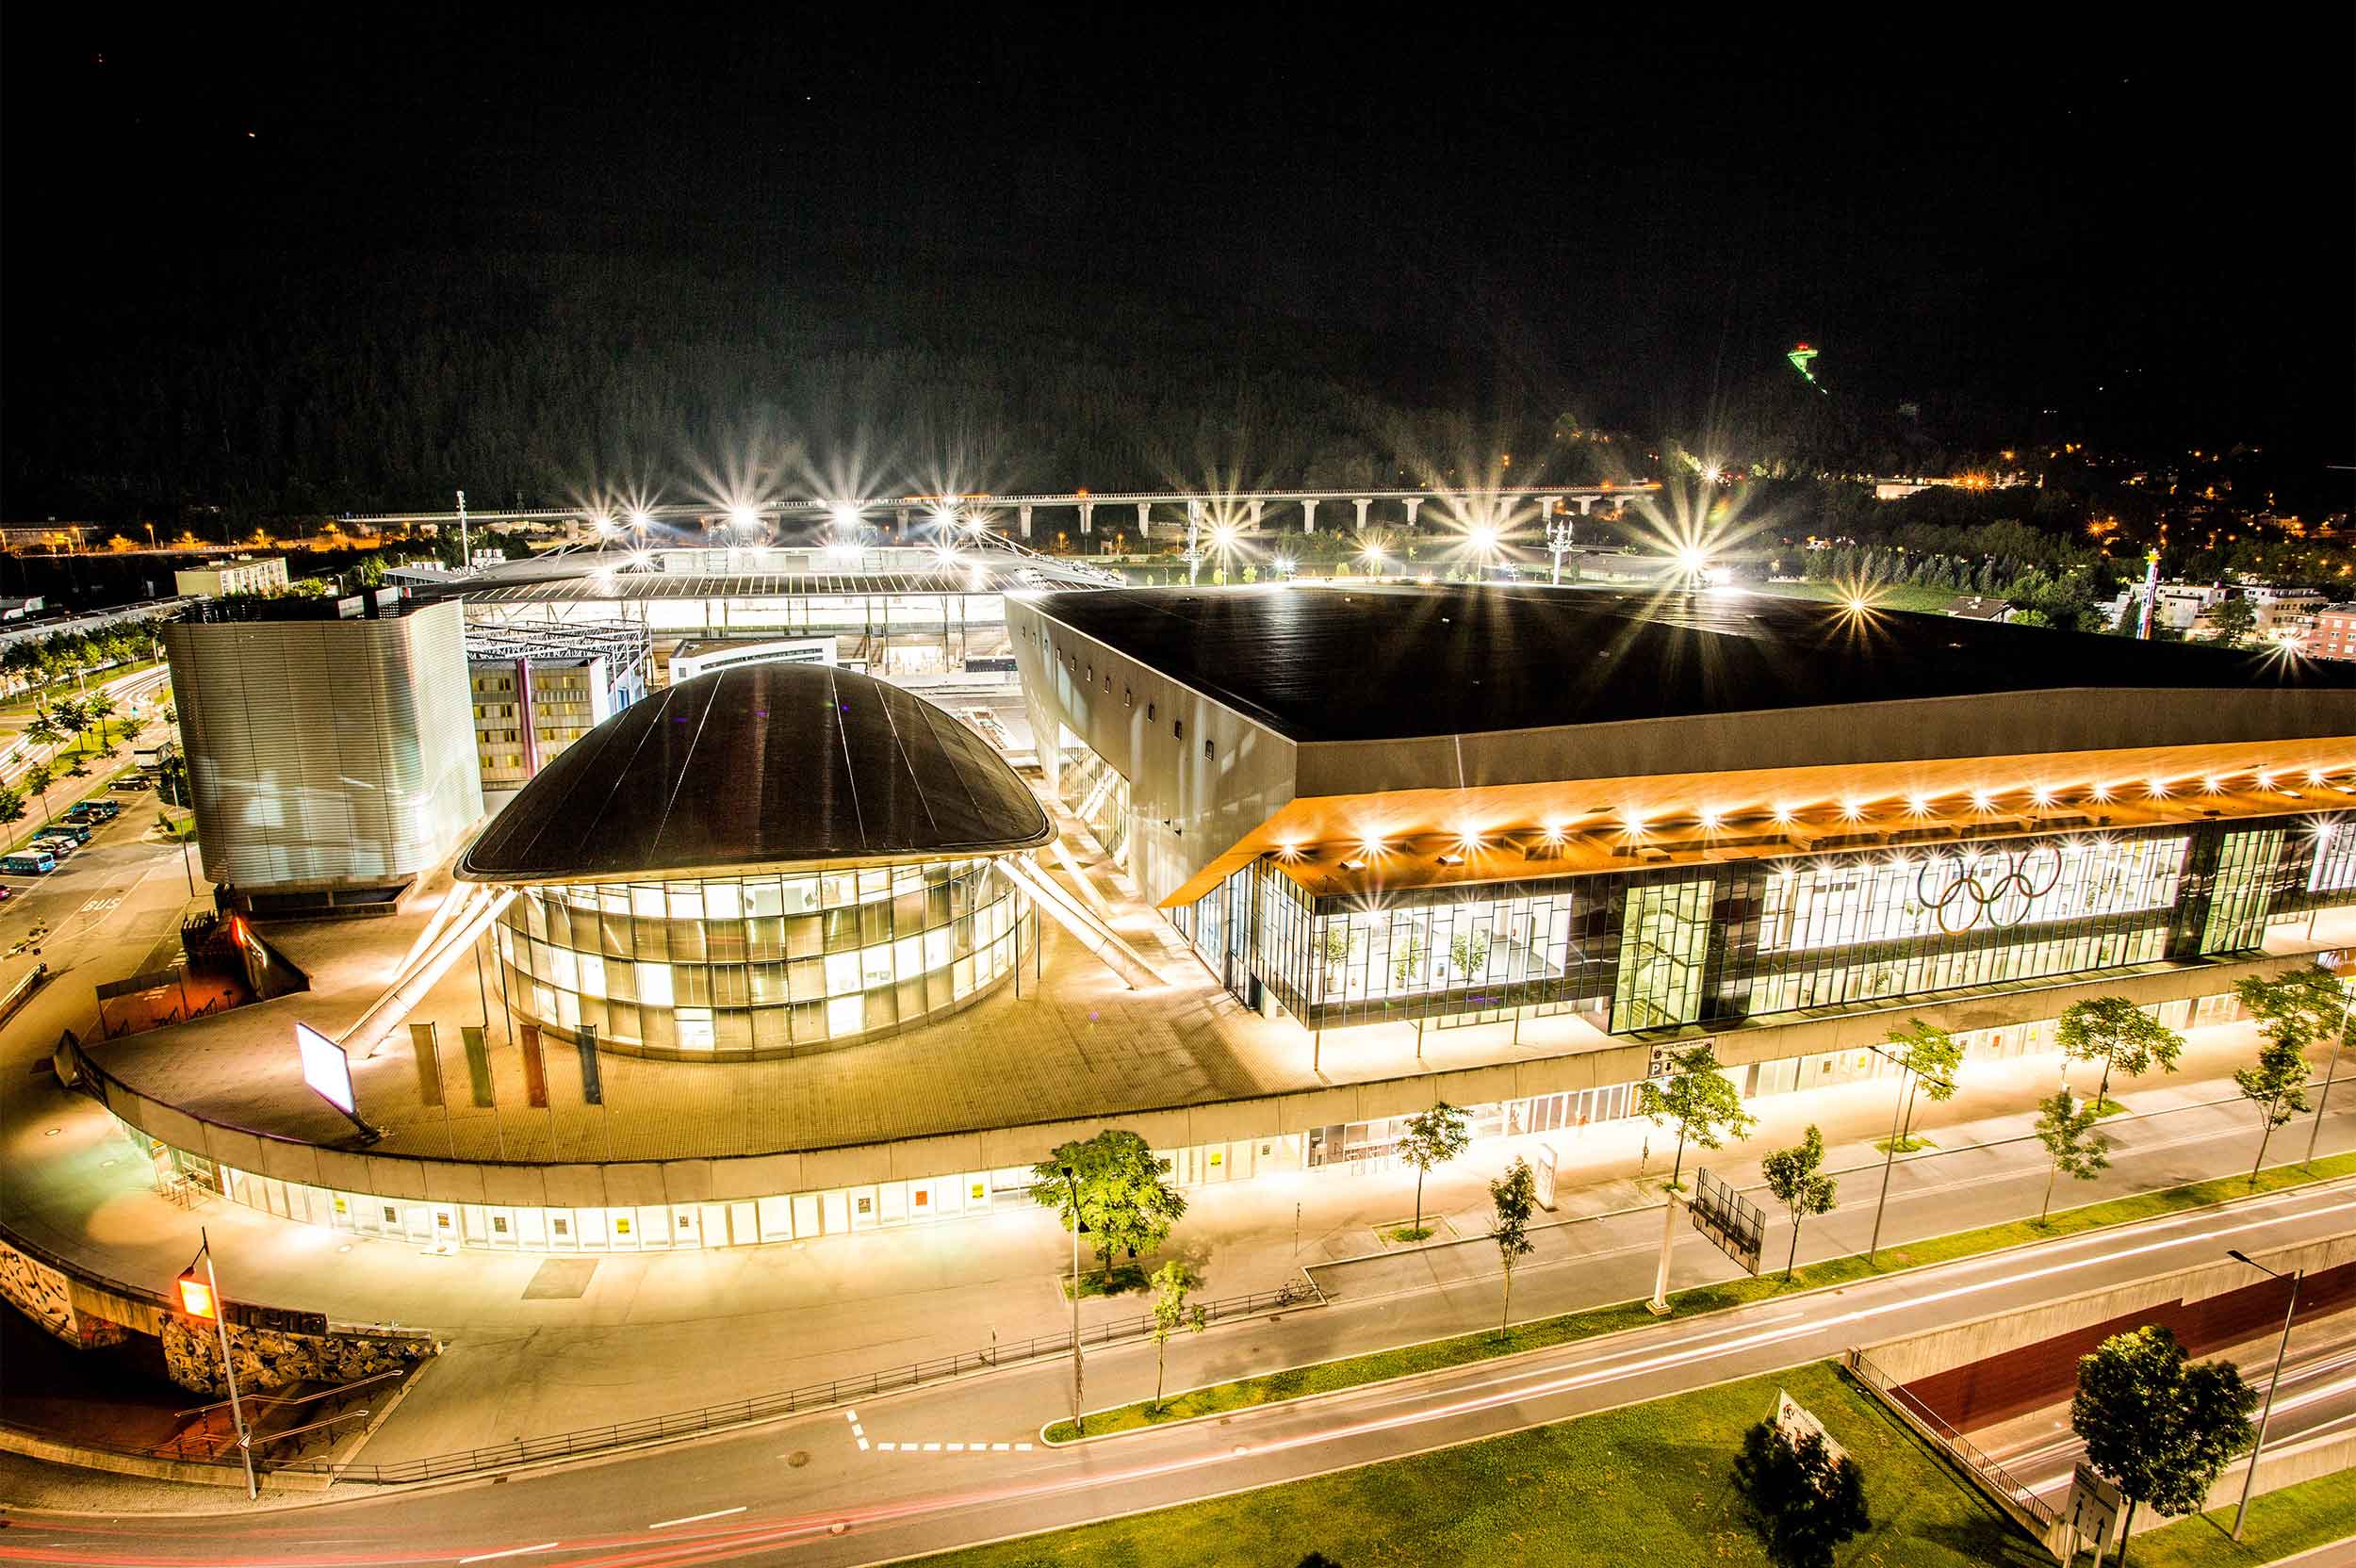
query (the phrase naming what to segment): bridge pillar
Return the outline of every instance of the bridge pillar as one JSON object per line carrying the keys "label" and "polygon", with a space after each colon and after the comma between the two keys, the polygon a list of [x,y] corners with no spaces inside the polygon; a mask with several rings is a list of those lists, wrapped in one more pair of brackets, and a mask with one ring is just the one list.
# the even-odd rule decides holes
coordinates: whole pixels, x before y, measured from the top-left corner
{"label": "bridge pillar", "polygon": [[1422,498],[1410,497],[1404,500],[1405,526],[1411,531],[1416,527],[1418,513]]}
{"label": "bridge pillar", "polygon": [[1360,498],[1353,502],[1356,511],[1355,531],[1360,533],[1364,532],[1366,527],[1371,499]]}
{"label": "bridge pillar", "polygon": [[1592,495],[1577,497],[1579,508],[1579,514],[1583,517],[1589,515],[1593,505],[1597,498]]}
{"label": "bridge pillar", "polygon": [[1079,503],[1080,531],[1085,535],[1092,533],[1092,518],[1094,507],[1094,502],[1084,501]]}
{"label": "bridge pillar", "polygon": [[1136,502],[1137,525],[1141,538],[1150,538],[1150,502]]}
{"label": "bridge pillar", "polygon": [[1541,514],[1543,519],[1551,517],[1562,504],[1562,498],[1559,496],[1540,497]]}
{"label": "bridge pillar", "polygon": [[1032,507],[1028,505],[1022,505],[1017,508],[1022,537],[1026,540],[1033,537]]}
{"label": "bridge pillar", "polygon": [[1255,532],[1262,528],[1262,518],[1263,503],[1256,498],[1248,503],[1247,515],[1247,527]]}
{"label": "bridge pillar", "polygon": [[1303,520],[1303,533],[1314,533],[1316,514],[1318,503],[1316,498],[1306,498],[1302,501]]}

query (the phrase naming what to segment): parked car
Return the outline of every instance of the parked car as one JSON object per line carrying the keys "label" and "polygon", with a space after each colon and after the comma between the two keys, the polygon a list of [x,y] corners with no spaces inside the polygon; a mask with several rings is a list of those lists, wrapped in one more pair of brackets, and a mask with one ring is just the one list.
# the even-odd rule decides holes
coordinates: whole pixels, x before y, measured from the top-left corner
{"label": "parked car", "polygon": [[134,774],[122,776],[109,782],[109,789],[121,792],[143,792],[152,789],[152,782],[142,775]]}
{"label": "parked car", "polygon": [[64,820],[70,823],[82,825],[100,824],[110,821],[121,815],[122,807],[113,801],[85,801],[76,804],[64,814]]}
{"label": "parked car", "polygon": [[46,851],[39,849],[29,849],[0,858],[0,874],[22,875],[33,875],[45,874],[54,870],[57,864],[55,857]]}
{"label": "parked car", "polygon": [[46,837],[61,836],[70,839],[75,845],[86,844],[91,837],[91,830],[89,826],[70,822],[56,822],[42,829],[40,836]]}

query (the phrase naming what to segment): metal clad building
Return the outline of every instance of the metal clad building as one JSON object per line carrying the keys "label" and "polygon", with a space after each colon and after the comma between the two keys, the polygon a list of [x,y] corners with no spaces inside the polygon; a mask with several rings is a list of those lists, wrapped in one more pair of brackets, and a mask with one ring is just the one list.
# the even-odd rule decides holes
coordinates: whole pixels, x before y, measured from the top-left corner
{"label": "metal clad building", "polygon": [[268,600],[236,614],[201,610],[165,633],[206,875],[248,894],[328,893],[396,889],[447,857],[483,810],[461,608],[456,602],[417,606],[382,596],[340,606],[319,600]]}

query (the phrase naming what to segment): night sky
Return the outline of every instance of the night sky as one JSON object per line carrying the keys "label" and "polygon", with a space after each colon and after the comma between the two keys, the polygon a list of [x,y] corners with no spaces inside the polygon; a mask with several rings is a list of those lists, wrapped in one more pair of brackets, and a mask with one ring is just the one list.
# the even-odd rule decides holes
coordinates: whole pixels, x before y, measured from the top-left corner
{"label": "night sky", "polygon": [[111,8],[12,8],[5,27],[8,324],[90,307],[190,255],[277,253],[323,272],[414,247],[748,253],[766,265],[944,276],[987,270],[1102,281],[1336,324],[1445,337],[1497,363],[1595,385],[1643,385],[1685,409],[1805,338],[1824,349],[1823,372],[1876,398],[1966,398],[2024,421],[2039,408],[2159,441],[2299,440],[2343,463],[2350,443],[2351,21],[2329,7],[2228,40],[2129,22],[2091,32],[2050,24],[2053,12],[1947,14],[1860,35],[1693,19],[1658,29],[1431,10],[1330,9],[1106,31],[1101,11],[947,27],[914,9],[877,31],[779,8],[773,25],[646,6],[601,20],[519,20],[494,10],[278,11],[272,24],[163,25]]}

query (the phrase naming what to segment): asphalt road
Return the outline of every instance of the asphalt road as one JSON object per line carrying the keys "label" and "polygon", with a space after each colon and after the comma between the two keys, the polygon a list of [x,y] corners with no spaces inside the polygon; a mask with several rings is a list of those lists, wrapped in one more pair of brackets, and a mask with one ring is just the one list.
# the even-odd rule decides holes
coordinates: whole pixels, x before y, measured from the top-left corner
{"label": "asphalt road", "polygon": [[[2328,1440],[2356,1429],[2356,1336],[2298,1349],[2287,1359],[2267,1429],[2267,1454],[2283,1453],[2302,1444]],[[1976,1437],[1989,1456],[2037,1495],[2057,1506],[2070,1491],[2074,1466],[2084,1452],[2084,1445],[2068,1427],[2068,1406],[2044,1413],[2050,1429],[2043,1432],[2018,1429],[2037,1425],[2028,1420],[2006,1424],[2014,1431],[2007,1441],[1991,1446]],[[2263,1394],[2271,1373],[2271,1340],[2239,1359],[2247,1380]]]}
{"label": "asphalt road", "polygon": [[[1478,1439],[1839,1354],[1842,1349],[2212,1260],[2229,1246],[2253,1250],[2347,1232],[2356,1221],[2356,1179],[1711,1315],[1307,1400],[1055,1450],[1039,1443],[1035,1428],[1064,1407],[1068,1367],[1043,1364],[826,1413],[512,1478],[250,1514],[126,1520],[22,1513],[0,1538],[0,1562],[300,1564],[526,1564],[868,1563],[1260,1486]],[[1151,1358],[1150,1346],[1100,1353],[1100,1364]],[[1318,1544],[1306,1520],[1302,1549]]]}

